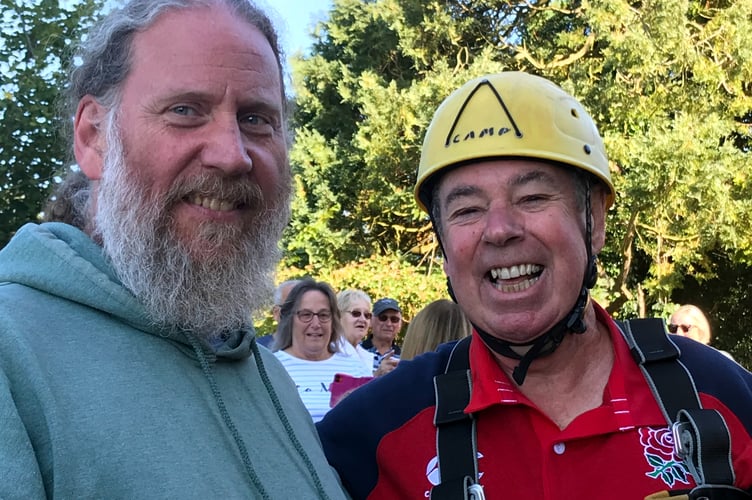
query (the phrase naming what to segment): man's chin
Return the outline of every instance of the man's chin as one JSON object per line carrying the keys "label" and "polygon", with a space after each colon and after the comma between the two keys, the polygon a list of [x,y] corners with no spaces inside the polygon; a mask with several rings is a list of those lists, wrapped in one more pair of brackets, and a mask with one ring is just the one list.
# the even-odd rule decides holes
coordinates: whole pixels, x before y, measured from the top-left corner
{"label": "man's chin", "polygon": [[193,241],[186,247],[189,258],[193,263],[216,262],[224,262],[237,255],[239,251],[236,244],[212,242],[206,242],[198,239]]}
{"label": "man's chin", "polygon": [[194,232],[181,234],[178,238],[179,243],[194,262],[198,260],[203,261],[207,259],[218,260],[235,256],[242,251],[243,245],[243,239],[248,237],[240,233],[240,231],[223,231],[219,232],[195,231]]}

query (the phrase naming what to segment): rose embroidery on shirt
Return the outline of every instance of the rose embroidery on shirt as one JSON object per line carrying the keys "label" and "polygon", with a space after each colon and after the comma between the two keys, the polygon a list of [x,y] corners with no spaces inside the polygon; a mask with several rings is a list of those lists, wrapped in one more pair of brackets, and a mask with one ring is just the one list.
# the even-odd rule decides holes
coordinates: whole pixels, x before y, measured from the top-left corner
{"label": "rose embroidery on shirt", "polygon": [[644,449],[644,455],[648,463],[653,469],[645,474],[654,479],[660,478],[668,487],[673,487],[676,482],[680,482],[688,485],[691,474],[684,462],[677,457],[674,453],[674,442],[672,433],[669,428],[654,429],[652,428],[639,428],[640,441]]}

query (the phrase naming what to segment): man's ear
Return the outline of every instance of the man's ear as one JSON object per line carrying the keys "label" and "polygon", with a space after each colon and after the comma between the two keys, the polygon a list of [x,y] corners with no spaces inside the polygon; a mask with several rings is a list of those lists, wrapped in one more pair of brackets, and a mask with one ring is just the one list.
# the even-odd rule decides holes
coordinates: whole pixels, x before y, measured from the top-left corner
{"label": "man's ear", "polygon": [[106,110],[92,95],[86,95],[79,102],[74,123],[74,152],[78,166],[90,180],[100,180],[103,169],[104,153],[106,149],[105,124]]}

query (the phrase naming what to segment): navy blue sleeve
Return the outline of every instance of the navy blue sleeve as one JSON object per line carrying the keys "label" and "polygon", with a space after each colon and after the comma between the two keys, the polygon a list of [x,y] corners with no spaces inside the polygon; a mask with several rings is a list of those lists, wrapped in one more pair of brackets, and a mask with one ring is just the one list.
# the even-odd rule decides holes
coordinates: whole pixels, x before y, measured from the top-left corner
{"label": "navy blue sleeve", "polygon": [[395,370],[366,384],[346,397],[316,425],[329,463],[337,470],[344,485],[354,500],[366,498],[376,485],[378,473],[376,450],[382,437],[401,426],[422,410],[434,405],[433,377],[444,370],[451,346],[447,345],[437,353],[427,353],[409,361],[402,361]]}
{"label": "navy blue sleeve", "polygon": [[698,392],[712,396],[721,401],[730,411],[736,415],[745,427],[748,433],[752,436],[752,374],[743,367],[729,358],[721,352],[715,349],[681,336],[672,335],[671,339],[675,342],[681,351],[681,360],[691,373]]}

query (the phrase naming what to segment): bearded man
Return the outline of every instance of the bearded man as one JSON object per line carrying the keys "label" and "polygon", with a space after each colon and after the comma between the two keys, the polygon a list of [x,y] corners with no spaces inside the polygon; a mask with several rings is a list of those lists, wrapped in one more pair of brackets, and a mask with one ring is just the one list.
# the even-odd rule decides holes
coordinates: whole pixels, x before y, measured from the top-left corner
{"label": "bearded man", "polygon": [[47,223],[24,225],[0,254],[0,498],[343,498],[339,482],[325,461],[310,418],[283,368],[267,350],[256,347],[250,314],[270,297],[280,235],[288,220],[291,185],[287,148],[285,97],[277,35],[267,15],[246,0],[133,0],[101,21],[82,43],[69,85],[73,151],[79,168],[70,173],[45,211]]}

